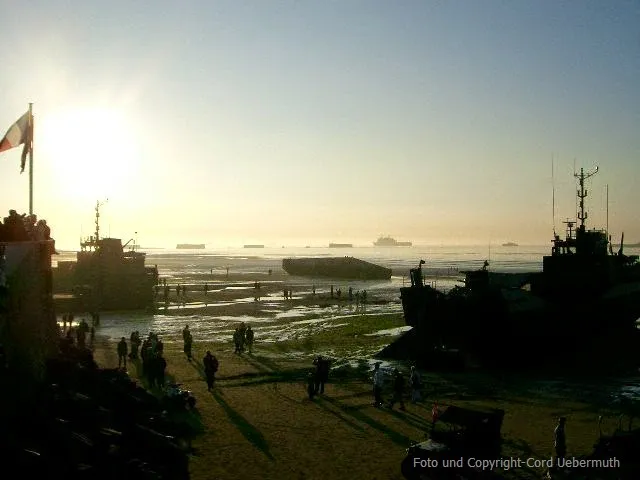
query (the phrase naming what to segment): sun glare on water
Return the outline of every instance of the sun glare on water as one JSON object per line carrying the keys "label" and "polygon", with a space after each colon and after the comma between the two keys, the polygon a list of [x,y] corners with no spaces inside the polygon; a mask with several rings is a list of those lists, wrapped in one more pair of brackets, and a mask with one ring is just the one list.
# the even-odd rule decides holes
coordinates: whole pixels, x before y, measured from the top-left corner
{"label": "sun glare on water", "polygon": [[64,196],[80,201],[92,203],[99,198],[119,195],[132,184],[132,179],[140,170],[134,134],[124,115],[119,111],[102,108],[61,110],[36,121],[36,134],[38,153],[49,165],[52,176],[51,180]]}

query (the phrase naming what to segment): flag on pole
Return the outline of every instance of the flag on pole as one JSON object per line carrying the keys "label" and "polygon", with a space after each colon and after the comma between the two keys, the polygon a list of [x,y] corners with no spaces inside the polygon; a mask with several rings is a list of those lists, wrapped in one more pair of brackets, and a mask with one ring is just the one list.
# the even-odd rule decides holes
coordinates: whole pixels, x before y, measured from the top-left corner
{"label": "flag on pole", "polygon": [[0,142],[0,152],[16,147],[22,144],[24,144],[21,160],[21,173],[24,171],[27,155],[31,151],[32,145],[33,120],[30,117],[29,110],[14,123],[14,124],[10,126],[6,133]]}

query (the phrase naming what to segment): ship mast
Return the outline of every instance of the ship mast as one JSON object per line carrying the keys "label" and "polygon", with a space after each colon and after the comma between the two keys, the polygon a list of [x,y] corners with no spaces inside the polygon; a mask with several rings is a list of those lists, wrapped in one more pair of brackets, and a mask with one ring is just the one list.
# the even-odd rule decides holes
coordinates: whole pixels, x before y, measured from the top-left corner
{"label": "ship mast", "polygon": [[594,171],[585,174],[582,167],[579,174],[574,173],[574,177],[578,178],[579,184],[579,190],[577,191],[577,195],[579,199],[579,211],[577,215],[578,219],[580,222],[579,230],[584,233],[585,229],[585,221],[589,214],[585,211],[584,200],[587,196],[588,192],[585,188],[584,181],[594,175],[599,171],[597,166]]}
{"label": "ship mast", "polygon": [[108,200],[107,198],[106,200],[102,202],[98,201],[97,200],[95,210],[96,214],[95,223],[96,228],[95,233],[95,242],[97,243],[99,239],[99,220],[100,214],[99,212],[100,206],[104,205]]}

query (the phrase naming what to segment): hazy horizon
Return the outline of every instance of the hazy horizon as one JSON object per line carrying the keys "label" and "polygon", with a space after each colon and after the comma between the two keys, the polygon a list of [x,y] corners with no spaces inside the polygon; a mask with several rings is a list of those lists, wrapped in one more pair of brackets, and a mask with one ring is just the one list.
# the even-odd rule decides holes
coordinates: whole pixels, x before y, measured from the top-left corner
{"label": "hazy horizon", "polygon": [[[126,241],[138,232],[139,244],[154,247],[185,243],[232,245],[338,243],[370,244],[381,235],[424,244],[486,245],[513,242],[523,245],[549,245],[554,231],[564,234],[563,220],[576,217],[574,168],[601,169],[588,183],[588,228],[607,228],[606,185],[609,191],[608,226],[615,244],[623,232],[630,243],[640,242],[638,215],[640,192],[634,183],[640,158],[640,5],[636,2],[477,2],[357,1],[205,2],[47,2],[13,3],[0,20],[6,45],[0,86],[5,94],[0,105],[0,136],[34,103],[34,213],[47,220],[60,247],[77,248],[79,236],[92,234],[95,201],[109,199],[103,208],[102,230]],[[0,215],[5,217],[10,208],[28,212],[28,173],[19,174],[21,147],[0,153]],[[555,165],[555,222],[552,213],[552,158]]]}

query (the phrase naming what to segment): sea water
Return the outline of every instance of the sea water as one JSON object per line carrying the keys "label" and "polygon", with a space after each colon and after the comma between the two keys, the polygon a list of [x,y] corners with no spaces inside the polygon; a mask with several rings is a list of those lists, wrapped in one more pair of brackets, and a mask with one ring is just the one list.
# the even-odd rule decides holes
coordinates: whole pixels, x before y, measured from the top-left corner
{"label": "sea water", "polygon": [[[251,324],[260,342],[267,343],[293,339],[302,340],[324,329],[347,324],[360,318],[351,307],[342,308],[335,305],[290,307],[281,294],[262,297],[259,308],[252,314],[228,315],[228,307],[240,303],[253,302],[253,287],[256,280],[264,284],[268,279],[267,271],[271,270],[282,285],[293,289],[295,297],[310,294],[314,286],[318,295],[327,295],[331,287],[342,289],[343,296],[350,286],[354,291],[367,290],[371,297],[385,302],[367,304],[367,315],[390,314],[402,314],[399,289],[409,281],[409,270],[418,266],[420,260],[424,260],[423,270],[426,281],[444,291],[462,283],[464,271],[482,268],[485,260],[489,262],[489,270],[497,272],[534,272],[542,270],[542,257],[551,253],[546,246],[491,247],[487,246],[414,246],[410,247],[363,247],[341,248],[269,247],[257,249],[233,248],[196,250],[148,249],[146,265],[157,265],[160,277],[167,280],[167,284],[209,285],[210,291],[225,289],[246,290],[247,295],[230,301],[209,303],[207,313],[189,313],[191,306],[194,310],[203,307],[201,303],[170,306],[155,313],[102,313],[98,334],[116,340],[124,336],[127,340],[131,332],[137,329],[144,336],[152,330],[168,341],[176,341],[187,322],[195,338],[205,338],[210,341],[231,344],[234,328],[241,322]],[[352,256],[392,269],[391,280],[354,281],[288,276],[282,269],[283,258]],[[615,379],[615,396],[640,397],[640,383],[635,378]],[[394,336],[410,327],[371,333],[392,340]],[[54,262],[75,259],[75,252],[62,252],[54,257]],[[628,249],[627,254],[639,254],[640,248]],[[226,282],[227,267],[232,280]],[[355,351],[352,359],[359,355]]]}
{"label": "sea water", "polygon": [[[195,250],[153,249],[147,250],[146,265],[157,265],[160,277],[170,285],[183,284],[194,286],[207,284],[211,293],[224,289],[240,291],[246,290],[246,296],[223,302],[212,302],[208,304],[212,313],[188,315],[189,310],[201,309],[202,303],[175,304],[157,313],[101,313],[101,334],[114,339],[129,335],[134,329],[144,333],[151,331],[167,335],[176,335],[187,321],[192,329],[216,341],[226,341],[230,339],[236,324],[243,321],[254,324],[269,323],[274,315],[278,319],[289,317],[292,323],[311,317],[332,318],[337,314],[334,308],[302,307],[291,309],[281,294],[262,297],[261,304],[263,315],[250,315],[231,317],[224,314],[225,307],[235,304],[253,302],[254,281],[267,282],[269,277],[265,276],[270,269],[283,285],[293,289],[294,295],[310,295],[314,286],[318,295],[327,294],[332,286],[346,294],[350,286],[355,291],[367,290],[372,298],[387,302],[368,306],[368,313],[401,313],[400,288],[409,283],[409,270],[418,266],[420,260],[426,261],[422,268],[425,280],[437,288],[445,291],[457,285],[463,285],[464,271],[482,268],[485,260],[489,262],[489,270],[497,272],[536,272],[542,270],[542,256],[549,254],[550,249],[544,246],[491,247],[487,246],[413,246],[409,247],[369,247],[335,248],[269,247],[257,249],[234,248]],[[391,280],[341,280],[288,276],[282,269],[283,258],[351,256],[392,269]],[[75,252],[62,252],[54,257],[54,265],[59,261],[75,259]],[[233,281],[225,281],[227,268]],[[628,254],[638,253],[630,250]]]}

